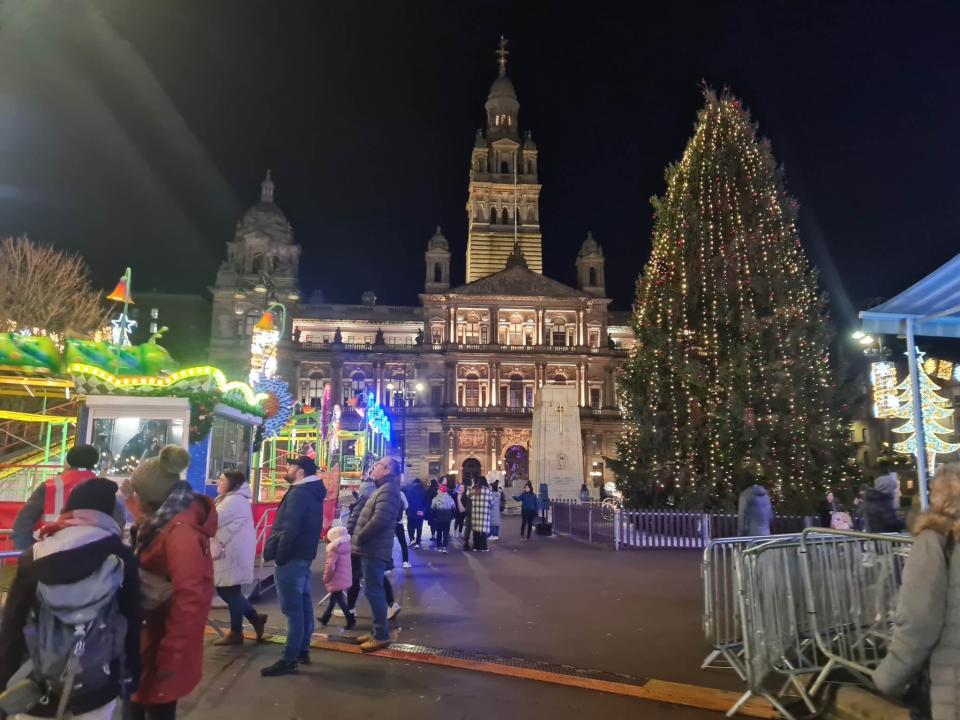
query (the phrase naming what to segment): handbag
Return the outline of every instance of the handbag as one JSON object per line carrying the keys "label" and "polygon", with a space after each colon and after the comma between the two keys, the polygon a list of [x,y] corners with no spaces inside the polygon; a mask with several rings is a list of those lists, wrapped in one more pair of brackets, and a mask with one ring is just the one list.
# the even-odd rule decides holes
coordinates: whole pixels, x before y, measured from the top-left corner
{"label": "handbag", "polygon": [[143,610],[152,610],[159,607],[169,600],[173,592],[172,582],[168,579],[162,576],[140,568],[139,573],[141,597],[141,602]]}

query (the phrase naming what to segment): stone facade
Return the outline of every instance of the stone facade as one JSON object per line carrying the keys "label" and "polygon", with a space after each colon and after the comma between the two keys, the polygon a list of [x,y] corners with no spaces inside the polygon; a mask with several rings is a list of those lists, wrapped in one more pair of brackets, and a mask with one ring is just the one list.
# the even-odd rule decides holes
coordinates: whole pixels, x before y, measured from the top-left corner
{"label": "stone facade", "polygon": [[[604,286],[604,258],[599,243],[588,235],[576,260],[579,287],[570,287],[542,275],[535,149],[529,139],[521,145],[516,130],[516,100],[505,74],[505,55],[501,55],[501,73],[491,89],[483,153],[473,152],[468,207],[469,236],[466,285],[450,288],[450,246],[439,227],[426,244],[424,291],[417,306],[381,305],[371,291],[357,304],[328,303],[318,293],[304,303],[295,284],[299,249],[284,215],[273,203],[273,185],[268,176],[262,199],[241,221],[215,285],[211,362],[243,377],[249,361],[250,330],[264,308],[265,288],[286,308],[288,321],[278,349],[278,370],[302,403],[319,405],[325,386],[331,384],[335,401],[342,402],[359,392],[372,392],[391,415],[397,454],[405,447],[406,474],[425,478],[440,475],[500,471],[517,482],[527,479],[534,393],[546,384],[561,383],[575,388],[583,442],[583,477],[613,479],[603,458],[613,456],[621,426],[615,391],[617,369],[633,339],[626,313],[610,312]],[[520,218],[532,217],[535,222],[521,224],[516,243],[509,223],[491,223],[487,204],[498,201],[511,212],[514,187],[510,168],[509,198],[490,199],[504,188],[489,164],[506,147],[506,163],[521,163],[528,181],[520,195]],[[480,204],[488,221],[480,222]]]}

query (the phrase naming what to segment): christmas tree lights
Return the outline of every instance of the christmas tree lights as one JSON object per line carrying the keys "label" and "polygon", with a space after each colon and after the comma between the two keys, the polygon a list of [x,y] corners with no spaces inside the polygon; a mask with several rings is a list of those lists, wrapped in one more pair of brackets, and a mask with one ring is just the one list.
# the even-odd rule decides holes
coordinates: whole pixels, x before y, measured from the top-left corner
{"label": "christmas tree lights", "polygon": [[654,200],[655,222],[651,256],[637,285],[633,322],[637,339],[620,383],[620,401],[625,420],[615,465],[621,489],[636,502],[651,504],[730,505],[746,479],[755,475],[767,481],[775,498],[797,506],[809,504],[825,484],[845,481],[849,439],[828,354],[832,333],[824,314],[825,300],[818,291],[816,274],[803,253],[796,224],[797,205],[784,191],[782,176],[767,142],[758,140],[755,127],[737,99],[706,90],[706,102],[680,163],[667,167],[667,194]]}
{"label": "christmas tree lights", "polygon": [[[950,400],[939,394],[939,388],[929,375],[945,371],[937,360],[929,359],[924,362],[923,353],[918,352],[919,378],[920,394],[924,436],[927,456],[928,470],[932,475],[935,465],[936,455],[957,452],[960,448],[960,443],[947,442],[938,436],[953,434],[953,429],[944,425],[941,421],[954,418]],[[889,416],[906,420],[904,424],[893,429],[893,433],[909,435],[906,439],[893,445],[894,452],[917,455],[916,425],[912,416],[912,385],[909,376],[895,388],[900,392],[898,409]]]}

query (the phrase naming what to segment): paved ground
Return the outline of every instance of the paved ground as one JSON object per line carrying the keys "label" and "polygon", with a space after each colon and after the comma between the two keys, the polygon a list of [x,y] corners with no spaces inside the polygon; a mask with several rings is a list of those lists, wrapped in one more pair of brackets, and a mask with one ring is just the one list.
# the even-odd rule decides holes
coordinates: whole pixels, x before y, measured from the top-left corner
{"label": "paved ground", "polygon": [[259,668],[273,660],[280,650],[275,646],[264,645],[233,649],[209,648],[205,658],[204,680],[199,690],[182,703],[178,717],[188,720],[300,720],[356,720],[360,718],[390,718],[394,720],[508,720],[516,717],[525,720],[565,720],[572,717],[611,718],[639,717],[654,720],[722,720],[722,714],[516,679],[496,677],[469,671],[433,667],[387,659],[317,651],[313,652],[314,663],[297,676],[265,679],[259,676]]}
{"label": "paved ground", "polygon": [[[615,552],[563,538],[519,539],[519,520],[505,517],[502,537],[487,554],[412,550],[412,569],[400,568],[399,546],[395,547],[397,569],[391,575],[402,611],[395,621],[400,642],[560,664],[736,691],[743,689],[730,672],[699,670],[706,651],[701,628],[702,600],[697,551]],[[396,660],[314,650],[314,664],[297,677],[261,679],[258,669],[280,655],[277,645],[245,646],[242,650],[208,648],[202,687],[184,703],[182,717],[210,720],[233,718],[346,718],[388,716],[392,718],[568,718],[575,715],[685,720],[721,718],[715,713],[525,680]],[[257,606],[270,615],[270,626],[282,632],[284,623],[272,593]],[[361,595],[358,632],[369,628],[369,607]],[[341,634],[342,619],[334,619],[327,631]],[[315,572],[315,601],[325,593]],[[314,570],[323,567],[322,551]],[[222,609],[213,616],[226,620]]]}

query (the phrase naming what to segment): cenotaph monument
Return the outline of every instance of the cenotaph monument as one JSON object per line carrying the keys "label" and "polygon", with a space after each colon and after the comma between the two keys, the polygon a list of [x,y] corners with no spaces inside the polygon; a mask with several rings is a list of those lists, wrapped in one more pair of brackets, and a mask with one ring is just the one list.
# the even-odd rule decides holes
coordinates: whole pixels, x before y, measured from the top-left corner
{"label": "cenotaph monument", "polygon": [[581,485],[584,481],[582,436],[576,385],[546,384],[537,391],[533,413],[530,459],[530,479],[535,493],[539,493],[541,483],[547,483],[550,499],[578,499]]}

